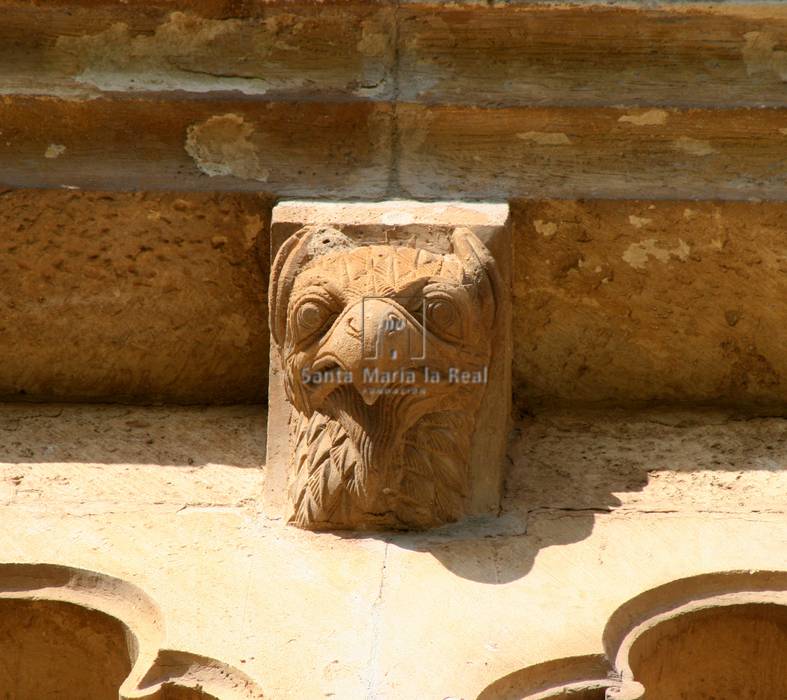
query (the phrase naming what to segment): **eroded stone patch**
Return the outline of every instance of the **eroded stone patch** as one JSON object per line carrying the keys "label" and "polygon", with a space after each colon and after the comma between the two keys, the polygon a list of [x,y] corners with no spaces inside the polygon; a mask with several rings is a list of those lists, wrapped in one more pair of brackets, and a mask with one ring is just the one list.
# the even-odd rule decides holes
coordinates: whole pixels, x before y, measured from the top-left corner
{"label": "eroded stone patch", "polygon": [[[669,249],[662,248],[657,240],[650,238],[637,243],[632,243],[624,252],[622,257],[625,262],[637,269],[645,269],[649,258],[651,257],[663,263],[669,262],[670,258],[674,257],[682,261],[686,261],[690,253],[690,248],[683,240],[679,240],[678,244],[675,248]],[[650,220],[646,219],[645,222],[650,223]]]}
{"label": "eroded stone patch", "polygon": [[686,136],[682,136],[673,143],[674,149],[696,156],[706,156],[717,152],[715,148],[706,140],[701,140]]}
{"label": "eroded stone patch", "polygon": [[647,126],[662,125],[666,123],[668,116],[668,111],[661,109],[654,109],[643,112],[623,115],[617,120],[622,123],[629,123],[636,126]]}
{"label": "eroded stone patch", "polygon": [[48,159],[55,159],[61,156],[66,150],[66,146],[59,144],[50,144],[47,148],[45,152],[44,157]]}
{"label": "eroded stone patch", "polygon": [[199,169],[208,176],[232,176],[264,182],[268,180],[270,170],[262,165],[258,147],[254,142],[255,128],[240,115],[229,113],[224,115],[211,117],[204,122],[190,126],[187,133],[185,148]]}

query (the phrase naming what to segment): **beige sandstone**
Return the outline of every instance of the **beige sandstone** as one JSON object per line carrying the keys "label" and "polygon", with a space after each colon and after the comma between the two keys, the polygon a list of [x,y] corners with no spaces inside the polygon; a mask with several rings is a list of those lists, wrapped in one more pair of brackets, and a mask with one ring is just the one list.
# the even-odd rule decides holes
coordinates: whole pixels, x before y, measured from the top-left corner
{"label": "beige sandstone", "polygon": [[263,196],[247,195],[85,193],[64,191],[5,191],[0,200],[0,397],[13,400],[82,400],[192,403],[260,401],[265,394],[268,340],[264,286],[268,268],[267,238],[270,204]]}
{"label": "beige sandstone", "polygon": [[[402,0],[0,0],[0,402],[0,447],[0,696],[9,700],[319,700],[780,700],[787,696],[787,506],[785,163],[787,159],[787,11],[781,2],[665,0]],[[313,306],[298,316],[306,278],[320,275],[321,289],[353,270],[344,298],[382,284],[376,319],[391,311],[408,326],[416,310],[390,298],[392,269],[427,274],[448,268],[445,297],[468,295],[473,322],[451,337],[476,358],[492,360],[488,390],[443,397],[462,417],[429,446],[431,477],[409,483],[418,516],[377,506],[393,489],[378,473],[396,450],[395,429],[409,416],[364,405],[352,417],[374,436],[363,484],[374,502],[355,499],[338,523],[323,500],[292,527],[287,506],[288,460],[338,459],[335,423],[326,422],[333,441],[289,442],[288,427],[328,401],[312,394],[299,401],[294,372],[326,348],[349,364],[367,361]],[[313,319],[326,320],[325,335],[292,351]],[[513,299],[496,294],[496,268]],[[443,495],[455,492],[465,499],[445,509]],[[327,485],[345,495],[353,478]],[[294,501],[309,488],[291,478]],[[325,524],[357,530],[312,532]]]}
{"label": "beige sandstone", "polygon": [[506,207],[497,205],[423,204],[396,201],[371,204],[282,203],[273,210],[271,233],[270,322],[272,334],[267,492],[271,506],[283,503],[285,484],[288,492],[287,518],[299,526],[314,529],[421,529],[459,520],[467,513],[495,513],[499,507],[510,392],[510,243]]}
{"label": "beige sandstone", "polygon": [[787,309],[787,254],[784,232],[787,210],[783,204],[673,201],[519,201],[512,215],[516,253],[514,288],[514,381],[519,402],[532,406],[547,403],[601,403],[617,405],[659,401],[783,407],[787,390],[787,359],[784,334]]}
{"label": "beige sandstone", "polygon": [[[750,572],[786,569],[787,533],[784,498],[787,431],[783,419],[746,417],[724,412],[550,412],[521,424],[508,452],[512,461],[502,517],[478,520],[426,533],[347,537],[299,531],[268,515],[250,495],[261,491],[263,472],[256,467],[264,450],[264,410],[252,407],[197,409],[60,406],[4,406],[1,413],[3,508],[0,512],[7,573],[17,564],[39,562],[98,571],[103,577],[84,585],[79,577],[57,575],[39,598],[67,600],[108,612],[137,631],[151,664],[158,648],[199,659],[191,678],[202,678],[214,658],[272,698],[482,698],[486,700],[531,696],[538,683],[553,678],[598,684],[602,662],[576,660],[603,654],[605,625],[612,650],[636,620],[667,604],[678,611],[716,597],[717,622],[696,629],[695,637],[740,623],[744,640],[763,633],[769,624],[748,607],[729,619],[718,606],[722,597],[760,590],[748,605],[783,595],[784,580]],[[20,599],[30,586],[18,574],[12,587],[3,573],[2,598]],[[221,700],[247,697],[224,686],[211,686]],[[779,639],[770,632],[771,646],[761,648],[774,666]],[[734,698],[720,675],[712,692]],[[662,648],[651,669],[666,662]],[[674,683],[695,683],[684,675]],[[746,571],[738,577],[717,573]]]}

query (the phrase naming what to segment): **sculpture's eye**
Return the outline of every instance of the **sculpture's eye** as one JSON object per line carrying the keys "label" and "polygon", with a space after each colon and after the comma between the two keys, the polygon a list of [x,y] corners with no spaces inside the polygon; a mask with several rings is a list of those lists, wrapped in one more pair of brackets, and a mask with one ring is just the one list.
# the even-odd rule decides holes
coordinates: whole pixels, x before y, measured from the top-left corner
{"label": "sculpture's eye", "polygon": [[442,292],[432,292],[424,298],[424,313],[427,330],[448,340],[461,340],[463,333],[463,320],[461,312],[456,303],[449,294]]}
{"label": "sculpture's eye", "polygon": [[337,314],[323,302],[318,300],[311,299],[305,301],[298,306],[294,314],[294,318],[300,339],[306,339],[315,336],[321,336],[329,329],[335,319]]}

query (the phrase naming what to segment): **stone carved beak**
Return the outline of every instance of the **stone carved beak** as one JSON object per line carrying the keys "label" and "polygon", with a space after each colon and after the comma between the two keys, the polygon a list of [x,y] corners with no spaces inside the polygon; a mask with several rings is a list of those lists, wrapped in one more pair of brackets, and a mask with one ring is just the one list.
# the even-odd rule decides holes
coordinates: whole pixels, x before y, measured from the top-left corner
{"label": "stone carved beak", "polygon": [[[401,372],[423,366],[425,359],[425,332],[423,326],[403,306],[393,299],[378,297],[366,297],[346,309],[339,317],[324,340],[312,364],[312,372],[324,372],[336,369],[352,374],[352,383],[366,404],[371,406],[382,396],[386,388],[401,383]],[[322,398],[330,392],[323,392]]]}

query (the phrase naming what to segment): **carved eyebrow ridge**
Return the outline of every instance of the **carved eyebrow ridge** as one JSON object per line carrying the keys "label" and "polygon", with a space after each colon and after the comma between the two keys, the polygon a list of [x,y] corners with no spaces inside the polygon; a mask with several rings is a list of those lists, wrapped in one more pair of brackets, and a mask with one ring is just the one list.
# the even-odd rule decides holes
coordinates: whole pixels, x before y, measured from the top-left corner
{"label": "carved eyebrow ridge", "polygon": [[331,281],[325,281],[320,284],[312,284],[300,290],[291,296],[287,312],[288,316],[294,312],[301,304],[306,299],[318,299],[330,307],[338,309],[344,305],[344,301],[341,295],[337,293],[337,289]]}

